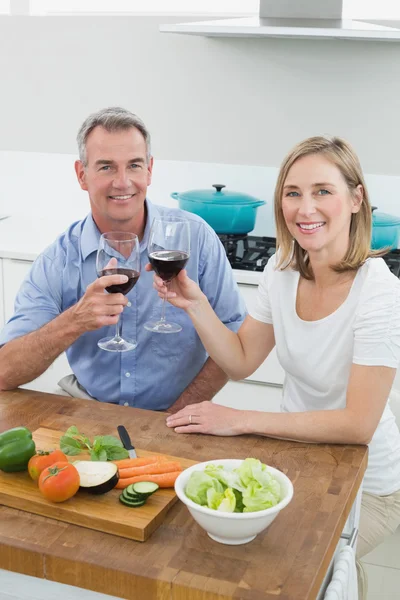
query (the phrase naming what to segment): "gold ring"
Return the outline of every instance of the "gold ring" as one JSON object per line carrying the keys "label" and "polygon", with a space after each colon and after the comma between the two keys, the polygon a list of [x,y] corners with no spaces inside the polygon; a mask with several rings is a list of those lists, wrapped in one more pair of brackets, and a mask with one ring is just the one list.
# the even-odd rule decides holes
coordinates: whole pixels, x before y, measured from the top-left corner
{"label": "gold ring", "polygon": [[189,418],[189,424],[192,424],[192,416],[190,413]]}

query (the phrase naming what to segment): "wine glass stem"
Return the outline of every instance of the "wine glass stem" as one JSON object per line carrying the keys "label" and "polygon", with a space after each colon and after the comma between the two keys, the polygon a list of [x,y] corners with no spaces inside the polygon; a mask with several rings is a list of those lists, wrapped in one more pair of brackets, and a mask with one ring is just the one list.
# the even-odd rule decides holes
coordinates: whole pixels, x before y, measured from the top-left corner
{"label": "wine glass stem", "polygon": [[[166,304],[166,299],[164,296],[162,303],[162,308],[160,322],[164,323],[166,320],[165,316]],[[168,282],[165,283],[165,284],[168,289]]]}
{"label": "wine glass stem", "polygon": [[116,330],[115,339],[116,341],[120,341],[122,339],[121,336],[121,330],[122,312],[121,314],[116,325]]}

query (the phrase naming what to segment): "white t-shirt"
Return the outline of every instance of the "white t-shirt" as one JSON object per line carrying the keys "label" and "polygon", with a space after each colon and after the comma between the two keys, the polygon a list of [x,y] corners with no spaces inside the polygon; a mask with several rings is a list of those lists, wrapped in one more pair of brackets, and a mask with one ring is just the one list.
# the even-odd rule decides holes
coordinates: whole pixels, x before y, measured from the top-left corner
{"label": "white t-shirt", "polygon": [[[342,409],[346,406],[346,396],[349,376],[352,363],[374,366],[398,367],[400,360],[400,282],[390,271],[382,258],[370,258],[358,271],[347,298],[336,311],[324,318],[316,321],[304,321],[296,313],[296,298],[300,272],[289,269],[275,270],[276,257],[272,256],[265,268],[258,291],[257,305],[250,313],[252,317],[260,321],[273,324],[277,353],[280,363],[285,371],[282,406],[283,411],[293,412]],[[377,495],[388,495],[400,489],[400,436],[394,416],[387,403],[378,426],[369,445],[368,467],[364,479],[364,490]]]}

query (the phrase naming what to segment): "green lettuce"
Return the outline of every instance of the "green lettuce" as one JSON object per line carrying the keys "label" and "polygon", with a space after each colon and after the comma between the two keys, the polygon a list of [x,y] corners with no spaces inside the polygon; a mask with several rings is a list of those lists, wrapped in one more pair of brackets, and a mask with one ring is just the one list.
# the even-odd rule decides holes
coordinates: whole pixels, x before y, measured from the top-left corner
{"label": "green lettuce", "polygon": [[278,490],[278,494],[276,494],[275,486],[272,488],[268,488],[259,484],[255,481],[251,481],[242,495],[243,505],[244,505],[243,512],[251,512],[263,510],[274,506],[280,501],[280,490]]}
{"label": "green lettuce", "polygon": [[273,476],[266,465],[254,458],[247,458],[241,463],[240,467],[231,471],[227,470],[221,465],[208,464],[204,471],[194,471],[190,477],[185,490],[187,496],[196,503],[217,510],[227,512],[251,512],[263,510],[274,506],[280,501],[281,495],[280,484]]}
{"label": "green lettuce", "polygon": [[195,471],[191,476],[186,487],[185,494],[194,502],[204,506],[208,505],[207,493],[209,489],[213,489],[217,492],[223,495],[224,489],[221,483],[216,479],[201,471]]}
{"label": "green lettuce", "polygon": [[234,512],[236,507],[236,498],[234,493],[232,489],[231,488],[227,488],[224,493],[224,496],[217,509],[218,511],[225,512]]}
{"label": "green lettuce", "polygon": [[231,488],[240,489],[240,483],[238,474],[234,471],[229,471],[224,469],[223,465],[216,465],[210,464],[205,467],[205,473],[214,478],[218,480],[225,488],[229,487]]}
{"label": "green lettuce", "polygon": [[217,510],[221,503],[224,497],[223,493],[217,491],[214,487],[211,487],[207,489],[207,495],[206,493],[207,501],[207,505],[209,508]]}

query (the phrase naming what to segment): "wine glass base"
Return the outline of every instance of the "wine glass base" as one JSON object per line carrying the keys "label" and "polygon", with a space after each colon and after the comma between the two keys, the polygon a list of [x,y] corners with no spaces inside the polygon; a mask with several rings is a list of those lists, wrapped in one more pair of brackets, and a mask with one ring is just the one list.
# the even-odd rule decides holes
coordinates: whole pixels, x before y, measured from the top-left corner
{"label": "wine glass base", "polygon": [[162,321],[149,321],[144,324],[144,328],[149,331],[157,333],[162,333],[166,334],[175,333],[182,331],[182,327],[177,323]]}
{"label": "wine glass base", "polygon": [[111,352],[125,352],[133,350],[137,347],[137,341],[128,341],[121,338],[110,337],[106,337],[98,341],[98,347],[104,350]]}

